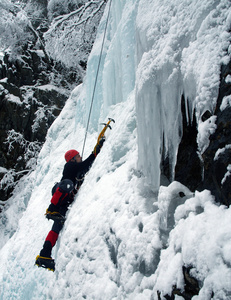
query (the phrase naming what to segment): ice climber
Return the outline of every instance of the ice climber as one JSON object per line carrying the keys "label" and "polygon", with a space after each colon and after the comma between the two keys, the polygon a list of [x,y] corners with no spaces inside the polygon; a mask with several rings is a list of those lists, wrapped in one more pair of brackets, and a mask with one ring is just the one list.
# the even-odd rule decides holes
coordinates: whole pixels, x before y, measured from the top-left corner
{"label": "ice climber", "polygon": [[66,163],[63,170],[63,175],[60,182],[55,185],[52,190],[52,194],[51,203],[48,208],[46,212],[46,217],[53,220],[54,222],[51,230],[48,234],[43,245],[43,247],[39,254],[36,258],[35,264],[41,267],[47,268],[54,271],[55,267],[55,263],[51,256],[52,249],[56,243],[58,236],[60,232],[63,227],[65,219],[65,215],[67,211],[69,206],[73,201],[76,193],[83,181],[85,175],[90,168],[96,157],[100,151],[105,140],[104,136],[98,140],[96,145],[91,155],[87,159],[83,161],[78,151],[74,150],[70,150],[65,153],[65,157]]}

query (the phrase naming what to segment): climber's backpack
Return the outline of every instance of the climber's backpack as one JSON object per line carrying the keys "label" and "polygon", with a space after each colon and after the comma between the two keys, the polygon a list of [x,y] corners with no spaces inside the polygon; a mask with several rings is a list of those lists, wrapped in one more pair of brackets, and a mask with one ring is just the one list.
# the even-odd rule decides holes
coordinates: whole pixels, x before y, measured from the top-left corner
{"label": "climber's backpack", "polygon": [[74,185],[72,181],[68,179],[64,179],[64,180],[55,183],[52,189],[52,196],[53,196],[58,187],[64,192],[66,193],[70,193],[74,189]]}

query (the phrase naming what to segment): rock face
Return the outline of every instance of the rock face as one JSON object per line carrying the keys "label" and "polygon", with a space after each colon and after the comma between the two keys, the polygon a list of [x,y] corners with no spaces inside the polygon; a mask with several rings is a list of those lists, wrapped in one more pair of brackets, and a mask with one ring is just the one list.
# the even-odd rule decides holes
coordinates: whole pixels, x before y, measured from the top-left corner
{"label": "rock face", "polygon": [[[183,270],[182,270],[185,283],[185,290],[183,291],[180,290],[175,287],[173,287],[173,290],[171,296],[167,295],[166,295],[163,297],[167,300],[174,300],[176,297],[176,295],[182,297],[186,300],[191,300],[193,296],[198,295],[200,290],[198,282],[190,275],[190,268],[188,267],[183,267]],[[161,300],[161,297],[159,292],[158,296],[158,300]]]}
{"label": "rock face", "polygon": [[[44,53],[40,50],[26,49],[24,54],[14,61],[6,54],[0,64],[0,140],[1,144],[0,155],[0,168],[1,166],[0,180],[2,179],[6,171],[13,170],[13,181],[16,181],[21,175],[21,171],[28,169],[28,161],[36,156],[45,138],[48,129],[54,120],[59,114],[67,99],[70,91],[68,88],[70,81],[78,83],[78,79],[76,74],[69,69],[69,73],[64,68],[59,66],[58,70]],[[7,200],[13,189],[14,184],[12,183],[10,188],[6,189],[3,185],[0,191],[0,200]],[[34,149],[29,155],[28,151],[29,147]],[[63,75],[61,82],[56,79]],[[69,78],[64,77],[68,73]]]}
{"label": "rock face", "polygon": [[[221,67],[221,76],[219,92],[216,108],[214,114],[217,117],[216,122],[217,127],[215,131],[210,137],[210,143],[208,147],[202,155],[202,159],[198,157],[197,136],[197,125],[195,119],[188,123],[186,121],[186,115],[184,102],[184,98],[182,98],[183,133],[181,142],[178,150],[177,163],[175,169],[175,179],[188,187],[191,191],[209,189],[215,198],[215,201],[228,207],[231,203],[231,192],[230,188],[231,184],[231,62],[227,65]],[[167,299],[175,299],[175,295],[181,296],[185,299],[190,299],[199,293],[199,286],[197,280],[190,276],[190,269],[184,268],[182,269],[185,281],[185,288],[184,293],[178,290],[173,288],[172,295],[164,297]],[[206,111],[202,117],[202,121],[206,121],[212,116],[211,112]]]}
{"label": "rock face", "polygon": [[[25,171],[32,168],[32,160],[36,161],[36,156],[39,152],[40,147],[43,143],[48,129],[63,107],[70,92],[76,85],[80,84],[85,73],[87,58],[93,44],[97,27],[105,6],[97,2],[94,12],[85,10],[85,5],[87,1],[72,1],[67,5],[63,4],[59,5],[53,3],[49,5],[47,0],[24,0],[22,5],[14,6],[15,11],[9,11],[9,15],[13,17],[20,11],[24,11],[28,19],[28,26],[24,26],[20,27],[28,38],[22,39],[20,35],[17,41],[17,33],[14,43],[8,46],[12,51],[11,55],[6,53],[2,60],[0,51],[0,140],[1,144],[0,155],[0,212],[1,210],[1,200],[7,200],[14,188],[15,183]],[[89,29],[84,28],[83,32],[88,38],[77,37],[80,41],[80,47],[84,49],[86,43],[88,51],[84,50],[77,60],[78,67],[66,67],[59,62],[53,60],[47,55],[45,44],[44,35],[49,30],[51,23],[55,17],[71,13],[76,12],[72,15],[81,18],[84,12],[89,14],[89,20],[84,16],[83,24],[88,23]],[[79,52],[77,45],[74,49]],[[67,54],[68,59],[71,52]],[[79,10],[82,6],[84,10]]]}
{"label": "rock face", "polygon": [[221,76],[220,87],[215,114],[218,117],[216,122],[217,128],[214,134],[210,138],[210,144],[203,155],[204,165],[204,178],[203,187],[209,189],[215,197],[216,201],[222,204],[229,206],[231,203],[231,189],[230,191],[231,184],[231,80],[228,78],[231,78],[231,61],[228,65],[222,66],[221,71]]}
{"label": "rock face", "polygon": [[[198,151],[196,139],[197,135],[197,125],[195,120],[187,124],[185,117],[184,105],[182,105],[183,127],[183,136],[179,148],[175,170],[175,179],[188,187],[191,191],[206,189],[210,190],[215,197],[215,200],[219,203],[229,206],[231,203],[231,192],[229,187],[231,186],[231,105],[231,62],[227,65],[221,67],[221,77],[217,106],[213,115],[216,116],[216,130],[210,137],[210,143],[208,147],[202,155],[202,159],[200,159],[197,153]],[[206,111],[202,117],[202,121],[208,120],[212,116],[211,112]]]}

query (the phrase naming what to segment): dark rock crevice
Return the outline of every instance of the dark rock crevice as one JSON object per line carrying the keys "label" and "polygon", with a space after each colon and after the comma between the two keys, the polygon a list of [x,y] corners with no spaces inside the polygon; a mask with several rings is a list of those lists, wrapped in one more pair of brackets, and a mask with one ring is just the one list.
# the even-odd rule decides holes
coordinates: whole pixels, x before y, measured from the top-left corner
{"label": "dark rock crevice", "polygon": [[[187,267],[183,266],[182,270],[185,284],[184,289],[183,291],[175,287],[173,287],[172,294],[170,295],[164,295],[164,298],[167,300],[174,300],[176,295],[183,297],[183,299],[187,300],[191,300],[194,296],[199,294],[200,288],[197,280],[190,275],[190,273],[191,267]],[[158,291],[158,299],[161,300],[161,295]]]}
{"label": "dark rock crevice", "polygon": [[194,191],[198,188],[201,183],[202,179],[202,164],[198,154],[197,135],[198,133],[197,128],[197,124],[195,115],[194,111],[193,114],[192,121],[190,118],[190,113],[191,112],[187,111],[188,105],[186,105],[184,95],[182,95],[181,103],[182,119],[182,129],[183,127],[182,138],[178,150],[177,158],[177,162],[175,168],[175,180],[178,181],[186,186],[191,190]]}
{"label": "dark rock crevice", "polygon": [[[210,137],[210,144],[201,156],[198,155],[197,136],[197,124],[195,114],[193,115],[193,119],[188,122],[187,117],[189,115],[186,109],[184,95],[181,100],[182,106],[183,132],[181,142],[179,146],[177,157],[177,162],[175,168],[175,179],[188,187],[191,191],[207,189],[210,190],[215,197],[216,202],[229,206],[231,202],[231,194],[230,190],[231,182],[231,177],[228,171],[229,166],[231,162],[231,108],[229,104],[220,109],[224,97],[231,96],[231,84],[230,80],[226,80],[227,76],[231,74],[231,62],[228,63],[230,64],[221,66],[220,85],[216,108],[213,114],[217,117],[216,122],[217,127],[214,133]],[[206,111],[201,117],[202,123],[212,116],[212,112]]]}

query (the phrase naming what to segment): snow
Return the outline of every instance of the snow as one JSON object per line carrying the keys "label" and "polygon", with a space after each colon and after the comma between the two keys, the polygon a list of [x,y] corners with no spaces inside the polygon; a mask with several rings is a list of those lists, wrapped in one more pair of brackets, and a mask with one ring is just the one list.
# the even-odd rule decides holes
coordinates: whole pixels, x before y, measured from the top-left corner
{"label": "snow", "polygon": [[66,90],[61,88],[57,88],[56,86],[49,84],[45,85],[41,85],[35,88],[42,90],[48,91],[52,91],[54,90],[62,94],[66,94],[67,92]]}
{"label": "snow", "polygon": [[29,50],[32,52],[36,53],[39,57],[44,58],[45,56],[44,51],[40,50]]}
{"label": "snow", "polygon": [[7,79],[8,80],[6,76],[5,78],[1,79],[0,82],[1,83],[7,83]]}
{"label": "snow", "polygon": [[230,163],[227,167],[227,172],[226,172],[224,177],[221,182],[222,184],[223,185],[227,179],[227,176],[228,178],[231,174],[231,165]]}
{"label": "snow", "polygon": [[[200,291],[199,296],[196,296],[192,299],[211,299],[212,291],[215,293],[215,299],[229,299],[230,293],[230,279],[231,281],[230,257],[229,253],[231,245],[231,234],[228,228],[229,220],[231,211],[223,206],[219,207],[213,203],[212,197],[208,191],[200,193],[196,192],[195,197],[187,200],[184,205],[179,206],[176,210],[175,215],[176,226],[171,232],[169,238],[169,244],[167,249],[162,252],[161,258],[157,272],[157,282],[155,289],[161,288],[165,293],[169,293],[169,287],[166,287],[164,274],[169,273],[170,275],[169,281],[173,284],[175,283],[179,288],[183,288],[182,274],[175,271],[180,269],[182,262],[187,266],[193,266],[192,274],[204,283]],[[178,264],[177,269],[173,264]]]}
{"label": "snow", "polygon": [[203,122],[201,121],[199,121],[198,128],[198,134],[197,141],[199,150],[202,155],[209,145],[210,140],[209,139],[210,135],[214,133],[217,127],[216,122],[217,117],[215,116],[211,116],[210,118]]}
{"label": "snow", "polygon": [[0,167],[0,173],[6,173],[7,171],[7,169],[2,167]]}
{"label": "snow", "polygon": [[225,79],[225,81],[226,83],[230,83],[231,81],[231,75],[228,74]]}
{"label": "snow", "polygon": [[215,160],[217,160],[219,156],[219,155],[223,154],[226,150],[231,149],[231,144],[227,144],[229,145],[225,145],[225,147],[221,148],[219,148],[215,154],[214,159]]}
{"label": "snow", "polygon": [[12,94],[7,94],[6,97],[6,99],[10,102],[14,103],[18,105],[22,105],[22,103],[19,97],[16,96]]}
{"label": "snow", "polygon": [[[158,299],[157,292],[161,292],[161,299],[166,293],[170,295],[174,284],[179,290],[184,288],[182,266],[192,267],[191,274],[200,282],[200,294],[192,298],[199,300],[214,299],[229,299],[231,295],[231,237],[230,228],[231,209],[216,204],[209,191],[190,191],[183,185],[174,181],[164,187],[160,174],[160,163],[162,152],[170,156],[172,178],[181,131],[181,97],[183,93],[188,101],[189,114],[195,109],[199,126],[199,142],[201,153],[206,149],[208,138],[215,128],[215,116],[202,123],[200,118],[205,110],[214,111],[219,83],[219,70],[221,62],[227,61],[227,51],[230,40],[230,1],[194,0],[159,0],[154,2],[149,0],[115,0],[112,4],[106,37],[84,154],[85,159],[94,148],[98,134],[102,127],[99,123],[105,122],[109,116],[117,121],[106,133],[106,142],[88,174],[67,215],[67,219],[52,254],[56,261],[56,273],[35,267],[34,262],[52,225],[43,215],[49,204],[52,185],[61,178],[65,152],[72,148],[80,151],[83,144],[103,34],[109,3],[99,26],[97,38],[88,61],[86,77],[83,84],[74,89],[64,108],[49,130],[44,144],[38,158],[36,169],[22,180],[3,212],[1,220],[0,281],[0,299],[154,299]],[[178,295],[174,299],[183,299]]]}
{"label": "snow", "polygon": [[228,107],[230,107],[231,105],[231,96],[225,96],[222,100],[222,101],[220,108],[221,112],[222,111]]}

